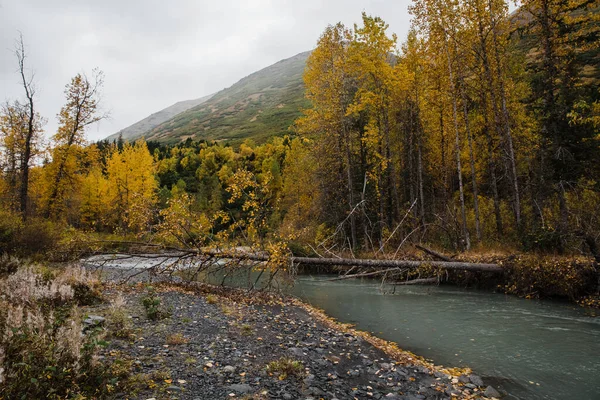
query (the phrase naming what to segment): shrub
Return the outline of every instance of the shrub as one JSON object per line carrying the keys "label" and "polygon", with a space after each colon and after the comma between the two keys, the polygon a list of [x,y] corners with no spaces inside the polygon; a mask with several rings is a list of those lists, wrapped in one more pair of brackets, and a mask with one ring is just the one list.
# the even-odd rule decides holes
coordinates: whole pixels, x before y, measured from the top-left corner
{"label": "shrub", "polygon": [[2,386],[2,398],[38,399],[45,398],[106,397],[118,377],[113,376],[108,368],[99,361],[99,347],[105,344],[101,339],[101,329],[90,330],[85,336],[82,332],[82,315],[76,305],[74,288],[67,282],[75,277],[63,271],[56,274],[54,278],[49,274],[46,278],[31,266],[22,266],[15,273],[0,281],[0,293],[4,294],[0,302],[0,382]]}
{"label": "shrub", "polygon": [[107,327],[110,334],[118,338],[130,338],[133,334],[133,330],[132,323],[126,311],[125,306],[126,302],[123,296],[119,295],[112,301],[107,313]]}
{"label": "shrub", "polygon": [[296,377],[301,376],[304,369],[303,364],[299,361],[284,357],[283,357],[278,360],[270,362],[267,366],[267,372],[272,374],[277,375],[280,380],[283,380],[290,376]]}
{"label": "shrub", "polygon": [[217,302],[217,297],[215,295],[209,294],[208,294],[205,299],[208,304],[216,304]]}
{"label": "shrub", "polygon": [[16,272],[10,275],[0,282],[0,290],[8,301],[14,304],[21,304],[25,301],[35,304],[50,304],[57,306],[75,303],[82,305],[88,305],[101,301],[101,283],[93,274],[80,267],[71,267],[64,269],[52,269],[40,266],[22,265]]}
{"label": "shrub", "polygon": [[58,224],[51,221],[38,218],[29,218],[23,225],[17,236],[17,241],[15,250],[15,254],[29,256],[39,256],[51,252],[55,252],[60,250],[58,244],[60,240],[63,227]]}
{"label": "shrub", "polygon": [[5,277],[16,272],[21,262],[18,258],[11,256],[7,254],[0,254],[0,278]]}
{"label": "shrub", "polygon": [[594,291],[597,280],[594,265],[589,260],[582,258],[551,256],[522,255],[515,258],[510,264],[505,266],[507,283],[505,287],[506,292],[532,298],[555,297],[562,297],[574,300]]}
{"label": "shrub", "polygon": [[241,334],[245,336],[249,336],[252,335],[253,331],[252,326],[247,324],[243,324],[240,329],[241,330]]}
{"label": "shrub", "polygon": [[0,252],[6,252],[20,256],[34,256],[46,253],[52,250],[56,250],[62,231],[62,227],[54,222],[38,218],[30,218],[25,222],[22,221],[18,213],[8,213],[4,212],[0,214]]}
{"label": "shrub", "polygon": [[159,320],[168,317],[170,314],[162,305],[161,299],[156,293],[153,287],[149,287],[147,294],[141,301],[146,311],[147,317],[151,320]]}
{"label": "shrub", "polygon": [[18,214],[4,209],[0,209],[0,253],[9,253],[13,252],[17,241],[17,237],[24,224]]}

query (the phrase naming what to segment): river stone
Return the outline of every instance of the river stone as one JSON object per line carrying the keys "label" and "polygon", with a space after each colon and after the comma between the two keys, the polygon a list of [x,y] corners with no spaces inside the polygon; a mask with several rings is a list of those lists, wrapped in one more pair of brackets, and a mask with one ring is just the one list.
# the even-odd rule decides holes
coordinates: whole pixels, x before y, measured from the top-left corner
{"label": "river stone", "polygon": [[484,385],[483,381],[479,376],[475,375],[469,375],[470,382],[478,386],[482,386]]}
{"label": "river stone", "polygon": [[246,384],[233,384],[229,386],[228,385],[228,389],[236,392],[244,394],[249,393],[252,389],[252,387],[250,385]]}
{"label": "river stone", "polygon": [[231,366],[232,365],[228,365],[223,368],[223,372],[231,374],[235,372],[235,367]]}
{"label": "river stone", "polygon": [[304,353],[300,348],[292,347],[287,350],[295,356],[297,357],[301,357],[305,354]]}
{"label": "river stone", "polygon": [[501,396],[499,392],[491,386],[488,386],[485,391],[483,395],[489,398],[498,398]]}
{"label": "river stone", "polygon": [[84,319],[83,323],[89,327],[98,326],[104,323],[105,322],[105,318],[100,316],[94,315],[90,315],[85,319]]}
{"label": "river stone", "polygon": [[463,374],[458,377],[458,380],[462,383],[469,383],[470,381],[470,380],[468,376]]}

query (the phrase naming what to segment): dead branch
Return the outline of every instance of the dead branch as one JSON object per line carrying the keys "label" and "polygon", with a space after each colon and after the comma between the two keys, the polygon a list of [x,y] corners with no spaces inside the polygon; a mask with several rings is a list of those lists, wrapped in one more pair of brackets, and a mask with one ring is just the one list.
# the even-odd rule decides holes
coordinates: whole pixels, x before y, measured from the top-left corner
{"label": "dead branch", "polygon": [[390,268],[384,270],[371,272],[348,275],[347,274],[336,278],[329,279],[326,281],[335,281],[354,278],[364,277],[378,275],[385,274],[389,272],[396,271],[402,271],[402,269],[400,268]]}
{"label": "dead branch", "polygon": [[446,256],[442,254],[418,244],[416,244],[415,247],[423,252],[432,256],[439,260],[443,261],[452,262],[452,258]]}

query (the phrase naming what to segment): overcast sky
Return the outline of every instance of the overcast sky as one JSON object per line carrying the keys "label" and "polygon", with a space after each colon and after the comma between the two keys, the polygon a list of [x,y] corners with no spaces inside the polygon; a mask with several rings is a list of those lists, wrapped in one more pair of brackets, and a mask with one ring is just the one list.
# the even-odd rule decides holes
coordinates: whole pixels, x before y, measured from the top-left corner
{"label": "overcast sky", "polygon": [[38,91],[38,111],[49,120],[45,128],[48,137],[57,129],[56,115],[64,102],[64,85],[78,72],[90,72],[96,66],[105,72],[102,108],[110,112],[111,118],[88,129],[87,137],[91,140],[102,139],[178,101],[201,97],[230,86],[245,76],[280,60],[311,49],[326,26],[340,21],[349,26],[360,21],[362,11],[381,17],[390,25],[390,31],[398,34],[400,41],[406,36],[410,18],[406,10],[411,0],[362,1],[358,0],[256,0],[241,1],[223,0],[90,0],[0,0],[0,101],[24,97],[17,73],[17,62],[12,52],[19,30],[23,35],[27,52],[27,67],[35,72]]}

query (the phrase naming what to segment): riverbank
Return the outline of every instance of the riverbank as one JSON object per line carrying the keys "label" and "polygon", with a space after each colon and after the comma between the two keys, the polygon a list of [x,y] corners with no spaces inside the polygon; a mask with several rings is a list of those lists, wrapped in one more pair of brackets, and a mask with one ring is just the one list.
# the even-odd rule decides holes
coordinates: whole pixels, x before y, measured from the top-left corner
{"label": "riverbank", "polygon": [[[321,312],[295,299],[199,284],[155,283],[150,290],[144,282],[131,285],[113,285],[106,295],[119,303],[119,314],[127,316],[129,322],[124,337],[111,339],[104,356],[110,358],[115,354],[128,360],[138,377],[133,381],[146,383],[129,388],[140,398],[215,399],[226,398],[305,399],[363,399],[408,399],[481,398],[486,390],[481,379],[467,370],[449,369],[438,367],[390,343],[333,321]],[[116,309],[103,305],[87,311],[106,318],[107,329],[111,329],[110,320]],[[164,317],[153,322],[142,303],[150,297]],[[487,392],[490,398],[497,394],[491,387]]]}

